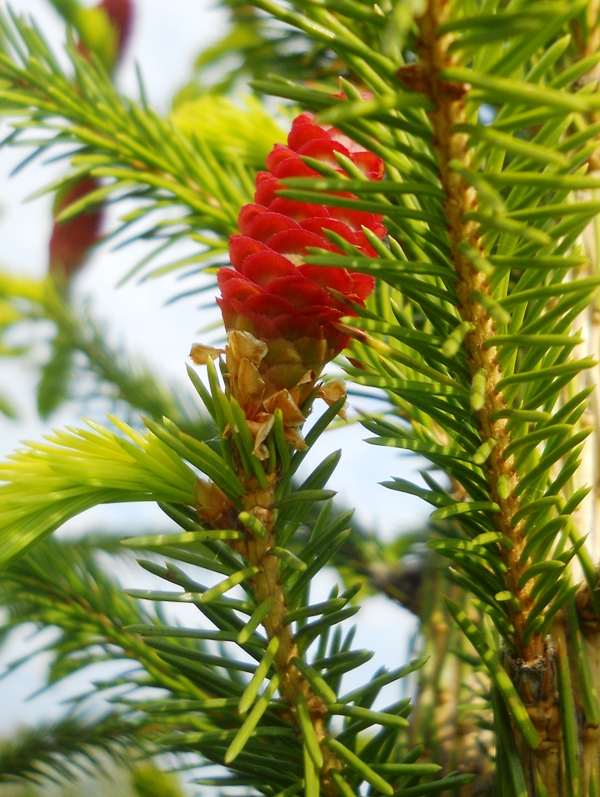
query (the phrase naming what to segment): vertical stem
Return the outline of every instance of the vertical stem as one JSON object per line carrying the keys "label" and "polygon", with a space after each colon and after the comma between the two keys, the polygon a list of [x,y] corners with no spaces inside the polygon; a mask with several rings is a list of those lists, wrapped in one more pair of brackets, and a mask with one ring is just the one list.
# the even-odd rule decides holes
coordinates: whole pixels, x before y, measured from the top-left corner
{"label": "vertical stem", "polygon": [[[521,561],[525,542],[522,521],[514,524],[512,519],[519,508],[519,500],[514,494],[519,479],[512,458],[505,453],[511,441],[506,419],[498,417],[506,407],[504,396],[498,387],[502,374],[495,346],[490,344],[495,332],[494,320],[478,298],[492,296],[485,273],[478,270],[464,253],[465,248],[483,256],[484,250],[477,222],[466,220],[464,215],[478,206],[477,192],[450,164],[455,160],[468,170],[472,167],[467,135],[455,131],[456,126],[466,121],[465,102],[466,86],[441,80],[442,71],[454,65],[450,49],[452,34],[438,36],[437,31],[448,20],[449,4],[446,0],[429,0],[427,11],[417,20],[420,36],[418,47],[419,63],[400,70],[399,77],[407,86],[425,92],[435,105],[430,115],[434,135],[433,144],[439,166],[439,178],[446,197],[444,204],[453,265],[456,273],[456,291],[461,318],[473,325],[473,330],[465,339],[471,376],[485,374],[483,405],[476,411],[481,442],[494,441],[495,445],[486,462],[486,475],[490,497],[501,509],[491,516],[497,530],[510,539],[512,546],[510,550],[498,545],[497,552],[507,568],[505,579],[506,587],[517,600],[517,606],[508,608],[514,629],[513,641],[516,657],[510,664],[513,678],[541,739],[539,750],[531,750],[517,737],[531,795],[535,794],[538,772],[547,789],[549,797],[559,797],[563,780],[563,762],[554,651],[538,633],[525,644],[524,635],[534,603],[530,596],[533,580],[519,588],[520,577],[531,563]],[[498,490],[499,483],[509,484],[510,491]]]}
{"label": "vertical stem", "polygon": [[[419,53],[423,72],[422,77],[427,93],[436,105],[430,115],[434,131],[434,145],[440,169],[439,179],[447,196],[444,205],[452,251],[452,260],[457,276],[456,289],[461,317],[475,328],[465,339],[471,373],[485,372],[484,404],[477,412],[479,430],[482,441],[494,440],[496,444],[485,464],[490,496],[501,508],[492,517],[497,529],[511,540],[513,546],[510,551],[498,545],[498,552],[508,568],[506,576],[507,587],[519,601],[519,611],[512,610],[511,620],[515,628],[514,641],[518,656],[525,661],[531,661],[544,655],[544,640],[535,634],[528,645],[523,645],[521,641],[533,603],[530,597],[531,583],[520,589],[517,582],[529,563],[519,562],[524,546],[522,523],[513,524],[512,519],[520,504],[514,492],[519,480],[511,457],[504,454],[511,441],[506,419],[496,418],[495,413],[506,409],[504,396],[497,386],[502,377],[496,348],[487,344],[495,334],[494,321],[481,303],[472,298],[474,293],[490,296],[491,292],[485,274],[477,269],[461,250],[461,244],[466,243],[483,256],[483,245],[478,233],[478,222],[463,220],[464,214],[476,207],[478,199],[475,189],[467,184],[464,178],[448,166],[452,160],[458,160],[469,169],[471,165],[467,134],[452,132],[455,126],[465,121],[464,87],[446,83],[440,79],[440,73],[454,63],[448,49],[452,39],[450,35],[437,36],[437,28],[446,21],[448,5],[444,0],[430,0],[428,11],[418,20],[420,35]],[[510,486],[510,494],[506,498],[498,493],[498,482],[502,477]]]}
{"label": "vertical stem", "polygon": [[[474,781],[460,788],[460,797],[470,797],[484,792],[493,776],[493,734],[484,730],[473,720],[481,718],[480,710],[466,706],[478,691],[485,689],[477,680],[474,668],[453,653],[453,649],[469,646],[449,617],[443,598],[444,593],[464,604],[464,592],[448,580],[439,566],[430,564],[425,573],[427,588],[423,607],[419,614],[424,648],[418,650],[418,655],[429,655],[428,662],[419,670],[418,693],[411,724],[411,745],[424,744],[429,758],[442,766],[445,774],[457,769],[477,775]],[[464,699],[467,692],[470,698]]]}
{"label": "vertical stem", "polygon": [[338,794],[338,790],[331,778],[330,770],[341,771],[341,763],[333,751],[322,742],[329,736],[324,722],[328,712],[326,703],[314,693],[310,685],[295,666],[292,661],[299,653],[290,624],[286,623],[287,607],[282,585],[279,576],[279,559],[271,552],[276,543],[274,525],[275,513],[273,508],[279,473],[277,469],[266,475],[267,488],[261,488],[255,477],[247,477],[240,467],[239,477],[246,491],[243,501],[245,511],[257,518],[268,532],[264,539],[254,536],[232,543],[234,549],[246,559],[250,565],[259,567],[260,571],[251,581],[258,605],[268,598],[274,598],[273,607],[262,623],[269,640],[275,637],[280,641],[273,665],[283,676],[279,690],[289,709],[294,720],[297,724],[296,694],[301,693],[304,697],[308,711],[323,757],[323,765],[320,773],[321,787],[325,795],[333,797]]}

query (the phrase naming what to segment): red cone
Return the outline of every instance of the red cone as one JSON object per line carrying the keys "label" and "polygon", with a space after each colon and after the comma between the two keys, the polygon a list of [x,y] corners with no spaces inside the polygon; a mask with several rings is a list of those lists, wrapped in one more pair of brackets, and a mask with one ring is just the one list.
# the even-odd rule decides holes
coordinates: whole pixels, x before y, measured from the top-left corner
{"label": "red cone", "polygon": [[131,33],[134,13],[134,5],[132,0],[101,0],[98,7],[105,10],[117,34],[118,48],[118,54],[117,59],[121,57],[130,37]]}
{"label": "red cone", "polygon": [[[102,217],[102,205],[96,206],[63,223],[55,220],[49,246],[49,271],[68,281],[86,260],[90,250],[98,242]],[[94,178],[88,176],[71,183],[56,194],[53,209],[53,215],[55,219],[65,208],[100,187]]]}
{"label": "red cone", "polygon": [[332,325],[344,315],[354,315],[353,311],[331,293],[330,289],[361,305],[375,287],[372,277],[344,269],[305,264],[308,246],[340,253],[323,232],[331,229],[367,256],[377,256],[362,231],[363,225],[382,238],[386,231],[381,223],[382,217],[371,213],[288,200],[277,196],[283,178],[302,176],[321,178],[320,174],[304,163],[301,156],[311,156],[342,173],[333,153],[339,152],[352,160],[370,180],[383,178],[383,161],[332,127],[315,125],[313,114],[303,113],[294,120],[287,146],[277,144],[267,158],[267,171],[257,174],[255,204],[244,206],[239,215],[240,234],[230,238],[230,257],[233,268],[223,268],[217,273],[221,296],[218,300],[227,330],[247,332],[267,346],[267,352],[260,360],[259,372],[265,384],[265,398],[283,389],[291,390],[302,382],[310,389],[326,364],[346,346],[350,339]]}
{"label": "red cone", "polygon": [[[103,211],[102,204],[99,204],[66,222],[54,222],[49,248],[49,271],[68,282],[74,273],[83,265],[89,254],[90,250],[99,240]],[[131,33],[134,10],[133,0],[101,0],[98,6],[106,12],[116,34],[117,40],[117,54],[115,66],[123,52]],[[55,219],[66,207],[100,187],[99,181],[87,176],[71,183],[56,194],[53,210],[53,215]],[[87,50],[81,43],[78,48],[82,54],[87,56]]]}

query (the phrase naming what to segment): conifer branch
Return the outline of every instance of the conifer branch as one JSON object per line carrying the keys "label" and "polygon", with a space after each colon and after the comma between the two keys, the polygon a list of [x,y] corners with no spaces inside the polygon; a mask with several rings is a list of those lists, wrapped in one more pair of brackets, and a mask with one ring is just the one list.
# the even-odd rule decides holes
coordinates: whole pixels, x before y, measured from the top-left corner
{"label": "conifer branch", "polygon": [[273,661],[275,669],[282,676],[279,686],[279,691],[296,723],[301,731],[298,701],[303,700],[321,755],[320,778],[325,795],[338,795],[338,789],[332,781],[330,770],[341,771],[342,765],[335,752],[324,744],[329,735],[324,722],[329,710],[322,695],[317,695],[296,664],[300,653],[288,617],[289,611],[279,573],[280,563],[273,551],[277,546],[277,538],[274,525],[275,515],[275,495],[279,473],[275,471],[267,477],[267,488],[263,488],[254,477],[241,479],[246,492],[243,498],[245,512],[263,525],[266,535],[254,535],[242,541],[232,543],[232,547],[252,566],[257,568],[258,573],[250,579],[256,595],[256,602],[259,606],[267,601],[272,602],[272,607],[262,622],[269,641],[276,640],[276,650]]}
{"label": "conifer branch", "polygon": [[118,713],[112,713],[93,720],[73,713],[56,721],[43,723],[19,732],[15,737],[0,742],[0,782],[10,783],[26,780],[42,784],[46,781],[55,781],[59,779],[74,780],[78,770],[88,774],[91,767],[102,771],[104,764],[99,754],[121,762],[130,760],[133,748],[141,746],[140,740],[143,728],[136,728],[133,723],[125,724]]}
{"label": "conifer branch", "polygon": [[[38,322],[44,318],[56,324],[56,337],[69,355],[76,351],[84,355],[87,368],[97,377],[111,387],[114,398],[123,401],[128,405],[157,420],[167,416],[183,429],[197,434],[208,439],[214,431],[207,418],[194,411],[191,400],[179,395],[175,387],[163,385],[146,365],[129,361],[124,353],[109,346],[101,330],[88,315],[82,316],[76,312],[51,278],[41,280],[19,277],[0,271],[0,294],[15,310],[11,326],[27,321]],[[63,399],[69,396],[69,385],[65,385]],[[56,400],[51,407],[58,406]]]}
{"label": "conifer branch", "polygon": [[[53,192],[87,175],[104,181],[103,185],[62,209],[57,220],[65,222],[103,200],[135,198],[141,204],[132,215],[123,218],[122,229],[162,211],[166,206],[184,209],[180,217],[168,221],[151,218],[150,227],[142,234],[162,241],[161,249],[185,235],[196,235],[202,251],[194,258],[186,258],[186,264],[222,256],[229,233],[235,232],[237,213],[251,191],[253,169],[240,159],[240,152],[217,159],[210,145],[215,131],[203,137],[200,128],[186,135],[171,120],[160,118],[143,100],[138,103],[119,94],[99,60],[82,56],[72,42],[68,48],[74,71],[74,77],[62,72],[38,30],[31,36],[28,26],[14,15],[11,25],[3,15],[0,22],[12,54],[0,53],[0,77],[4,82],[1,98],[3,111],[16,119],[13,132],[3,143],[10,145],[28,143],[22,139],[29,128],[18,123],[20,118],[34,115],[37,129],[48,134],[30,141],[39,153],[57,144],[75,146],[69,155],[74,170],[39,193]],[[30,71],[28,57],[36,58],[36,71]],[[23,39],[29,52],[27,57],[23,52]]]}
{"label": "conifer branch", "polygon": [[[176,698],[199,699],[205,694],[183,674],[175,673],[137,633],[128,631],[126,626],[158,623],[157,619],[143,608],[141,603],[123,594],[117,584],[97,562],[95,546],[87,543],[71,544],[49,539],[22,559],[16,561],[3,575],[2,603],[9,615],[2,627],[3,638],[23,621],[32,622],[40,628],[51,626],[59,630],[60,636],[44,648],[44,652],[52,652],[54,657],[50,667],[50,681],[55,682],[102,658],[97,652],[100,647],[106,659],[120,658],[137,663],[147,675],[146,684],[166,689]],[[23,663],[18,661],[9,666],[11,671]]]}
{"label": "conifer branch", "polygon": [[[490,442],[491,449],[485,465],[490,497],[500,508],[491,515],[496,529],[511,542],[507,545],[497,544],[497,552],[509,568],[505,576],[507,587],[519,603],[510,609],[510,617],[515,629],[514,639],[518,657],[531,662],[544,654],[544,640],[539,634],[534,634],[528,644],[523,644],[523,635],[534,603],[530,597],[532,583],[519,587],[520,578],[532,563],[528,560],[522,561],[525,540],[523,536],[523,521],[513,523],[513,517],[520,508],[519,498],[514,494],[519,480],[513,464],[513,457],[505,453],[513,440],[507,427],[506,411],[507,405],[498,384],[503,376],[493,339],[497,336],[496,323],[485,305],[493,301],[486,274],[475,266],[474,260],[485,257],[479,222],[468,219],[468,214],[477,210],[479,201],[475,187],[467,183],[456,162],[469,171],[472,167],[467,135],[455,129],[466,122],[467,87],[443,79],[442,74],[456,64],[451,52],[453,34],[438,35],[438,30],[449,21],[449,4],[441,0],[430,0],[426,13],[417,20],[420,32],[419,53],[427,95],[436,108],[429,113],[434,133],[434,145],[439,161],[440,181],[446,195],[443,205],[448,221],[448,229],[452,250],[451,256],[457,275],[456,292],[459,301],[458,310],[462,320],[471,329],[464,338],[472,378],[482,381],[476,409],[482,443]],[[416,69],[400,69],[401,80],[410,86],[415,77]]]}
{"label": "conifer branch", "polygon": [[[193,360],[208,367],[209,386],[192,374],[192,380],[215,425],[218,439],[207,445],[168,419],[146,421],[150,433],[143,436],[117,422],[129,441],[102,430],[57,436],[52,445],[32,446],[1,469],[9,554],[78,511],[102,500],[157,500],[184,531],[129,540],[127,544],[224,577],[208,588],[177,565],[143,561],[142,567],[184,591],[138,590],[129,594],[150,601],[194,604],[215,628],[172,628],[152,620],[127,627],[160,657],[166,672],[187,677],[203,697],[136,703],[173,730],[160,741],[230,768],[226,784],[251,786],[266,794],[349,795],[367,783],[380,794],[436,793],[464,785],[463,775],[423,785],[417,780],[434,774],[412,749],[399,765],[397,729],[406,728],[407,703],[372,712],[378,689],[414,669],[379,674],[362,687],[338,698],[341,676],[367,659],[335,625],[354,613],[351,589],[311,605],[308,583],[344,543],[348,517],[329,520],[327,481],[338,455],[326,458],[297,490],[291,485],[301,459],[341,408],[340,388],[317,383],[324,365],[354,339],[348,374],[356,385],[383,391],[389,402],[381,414],[364,420],[372,444],[396,447],[428,458],[422,485],[396,478],[385,485],[428,501],[434,508],[431,548],[453,561],[450,577],[458,585],[447,605],[458,639],[459,668],[448,667],[449,635],[441,633],[429,678],[431,696],[448,673],[467,672],[466,684],[454,686],[449,704],[458,718],[462,694],[491,695],[501,793],[538,795],[563,796],[565,777],[572,792],[597,793],[597,736],[599,709],[584,651],[596,653],[595,568],[573,518],[589,490],[574,483],[589,426],[583,417],[590,388],[579,389],[580,375],[596,365],[592,356],[577,356],[583,339],[572,328],[600,281],[575,272],[585,261],[576,243],[600,205],[572,193],[600,188],[592,174],[599,127],[586,121],[600,106],[587,75],[600,59],[590,52],[590,0],[529,0],[520,4],[429,1],[365,6],[352,0],[255,0],[255,6],[309,42],[305,50],[352,79],[317,87],[280,78],[255,81],[254,88],[299,102],[310,111],[295,118],[287,145],[270,152],[252,204],[243,206],[228,249],[232,265],[218,272],[228,348],[194,346]],[[37,32],[17,19],[9,33],[13,55],[0,59],[6,109],[47,131],[58,121],[58,142],[76,143],[75,172],[110,183],[63,212],[66,219],[105,197],[132,197],[141,205],[124,224],[177,203],[184,215],[165,228],[168,241],[187,235],[203,248],[193,261],[211,263],[224,256],[237,213],[252,193],[256,154],[230,140],[215,144],[206,128],[191,134],[159,120],[147,107],[118,97],[98,66],[73,57],[74,81],[57,67]],[[317,394],[331,404],[303,441],[301,428]],[[580,559],[589,586],[576,604],[570,562]],[[439,739],[430,708],[425,701],[416,732]],[[310,540],[297,530],[310,517],[315,518]],[[235,644],[249,656],[238,661],[224,648]],[[203,646],[206,639],[224,645],[218,656]],[[462,749],[452,733],[444,753]],[[584,781],[577,780],[579,754],[584,756]],[[360,735],[375,724],[383,729],[366,739]],[[332,715],[346,718],[337,736]],[[576,61],[568,34],[577,31]],[[225,597],[235,587],[244,599]]]}

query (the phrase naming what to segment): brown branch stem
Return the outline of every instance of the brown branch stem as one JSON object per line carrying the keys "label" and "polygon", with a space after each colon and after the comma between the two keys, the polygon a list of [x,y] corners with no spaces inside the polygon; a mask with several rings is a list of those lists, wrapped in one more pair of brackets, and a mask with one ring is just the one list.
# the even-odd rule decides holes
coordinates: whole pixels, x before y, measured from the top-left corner
{"label": "brown branch stem", "polygon": [[[485,274],[477,269],[464,252],[473,250],[483,257],[484,250],[478,223],[464,217],[478,205],[477,191],[450,165],[454,159],[468,169],[472,166],[466,134],[456,131],[456,126],[466,122],[465,96],[469,86],[445,82],[440,75],[454,64],[450,53],[451,35],[438,36],[437,31],[446,20],[450,4],[445,0],[429,0],[427,11],[418,20],[420,36],[418,72],[413,64],[406,68],[408,78],[414,80],[414,88],[427,94],[435,106],[430,116],[434,134],[433,144],[439,165],[439,178],[446,197],[444,204],[455,272],[459,314],[463,320],[472,324],[472,331],[464,338],[471,374],[486,374],[482,405],[477,411],[478,429],[482,443],[492,439],[495,445],[485,464],[489,495],[501,510],[491,515],[496,529],[510,540],[511,548],[498,544],[497,553],[508,569],[503,578],[507,588],[518,601],[518,609],[507,607],[515,630],[512,639],[517,656],[507,661],[511,676],[542,741],[534,751],[516,733],[515,738],[519,749],[529,793],[537,794],[536,777],[540,776],[553,797],[562,793],[562,745],[553,648],[537,633],[525,644],[524,635],[533,604],[531,597],[532,579],[521,589],[518,581],[531,562],[521,561],[525,541],[522,521],[514,524],[513,518],[521,503],[514,493],[519,480],[512,457],[505,454],[512,439],[505,419],[499,417],[506,408],[504,396],[498,385],[502,377],[497,351],[491,340],[495,334],[494,320],[480,301],[482,295],[491,298],[491,290]],[[498,489],[501,483],[509,489]]]}
{"label": "brown branch stem", "polygon": [[[451,35],[437,36],[437,30],[446,20],[448,5],[444,0],[430,0],[428,11],[417,20],[420,33],[419,52],[421,73],[419,77],[420,88],[426,92],[436,105],[430,116],[434,132],[434,145],[439,165],[439,178],[447,197],[444,203],[452,252],[452,260],[457,275],[456,290],[461,318],[475,327],[465,340],[471,374],[485,371],[484,404],[477,412],[479,430],[482,442],[492,439],[495,445],[485,465],[490,497],[500,506],[500,511],[492,515],[497,530],[510,539],[512,550],[498,544],[498,552],[508,569],[505,578],[507,588],[518,598],[519,611],[510,610],[512,622],[515,628],[514,642],[518,657],[531,662],[544,654],[544,641],[539,635],[533,635],[529,644],[523,645],[522,639],[533,603],[530,597],[531,582],[522,589],[518,587],[519,578],[529,564],[520,561],[524,545],[522,523],[513,524],[512,518],[519,507],[519,499],[513,495],[519,480],[512,460],[504,454],[511,441],[506,419],[496,419],[494,414],[506,408],[503,393],[497,387],[502,375],[495,346],[486,345],[495,333],[494,321],[481,303],[473,299],[473,293],[490,296],[490,288],[485,274],[477,269],[460,248],[465,242],[483,256],[483,247],[477,222],[464,220],[464,215],[478,205],[476,190],[448,165],[453,160],[458,160],[467,167],[471,166],[466,133],[454,132],[455,126],[465,122],[465,87],[443,81],[439,75],[454,63],[448,49],[452,41]],[[500,479],[510,486],[509,495],[503,490],[499,493],[498,486]]]}
{"label": "brown branch stem", "polygon": [[272,552],[272,548],[276,545],[274,527],[275,514],[273,508],[275,500],[275,491],[279,474],[277,469],[267,475],[267,489],[261,488],[254,477],[246,477],[241,471],[240,479],[247,492],[243,499],[245,511],[257,518],[267,530],[267,537],[263,539],[250,534],[246,539],[232,543],[232,547],[247,560],[250,565],[258,567],[260,571],[251,581],[258,605],[268,598],[274,599],[273,607],[262,622],[269,640],[277,637],[279,644],[274,660],[275,669],[284,676],[278,691],[287,704],[293,720],[298,724],[296,705],[296,697],[300,692],[304,697],[313,728],[323,756],[323,765],[320,772],[321,787],[326,797],[334,797],[339,793],[329,774],[330,770],[341,771],[342,765],[338,758],[323,742],[329,736],[324,722],[328,712],[326,703],[314,693],[310,685],[293,663],[293,658],[300,655],[290,624],[286,623],[288,609],[279,575],[279,560]]}

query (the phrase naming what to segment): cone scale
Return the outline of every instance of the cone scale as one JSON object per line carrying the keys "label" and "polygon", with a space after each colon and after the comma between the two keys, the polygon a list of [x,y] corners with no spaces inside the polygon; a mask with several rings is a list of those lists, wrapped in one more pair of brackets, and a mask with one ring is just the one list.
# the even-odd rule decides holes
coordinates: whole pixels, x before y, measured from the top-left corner
{"label": "cone scale", "polygon": [[[286,145],[277,144],[267,158],[266,170],[257,173],[254,203],[242,207],[238,220],[240,233],[231,236],[229,247],[231,266],[220,268],[217,278],[221,296],[217,299],[229,338],[225,352],[230,394],[240,403],[255,439],[255,455],[264,460],[268,454],[264,441],[272,427],[274,411],[282,411],[286,440],[297,448],[304,447],[299,431],[306,417],[300,408],[315,388],[324,367],[345,348],[350,339],[336,325],[343,316],[356,315],[351,305],[363,305],[375,286],[372,276],[304,262],[311,247],[339,254],[343,253],[326,235],[330,230],[354,246],[360,255],[377,256],[364,234],[364,227],[382,238],[386,232],[380,216],[366,212],[289,200],[278,195],[283,179],[291,177],[322,177],[302,159],[308,156],[346,176],[336,160],[336,152],[348,157],[371,181],[383,178],[383,162],[333,127],[316,124],[312,113],[303,113],[294,119]],[[330,405],[343,395],[343,386],[335,381],[321,387],[320,394]],[[198,364],[221,352],[195,345],[191,356]]]}

